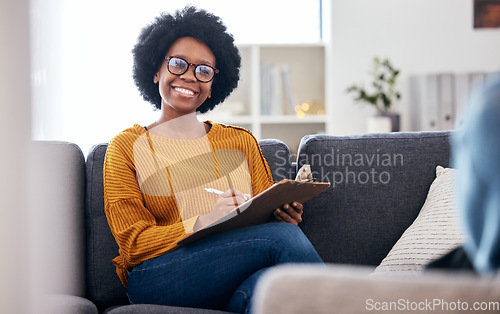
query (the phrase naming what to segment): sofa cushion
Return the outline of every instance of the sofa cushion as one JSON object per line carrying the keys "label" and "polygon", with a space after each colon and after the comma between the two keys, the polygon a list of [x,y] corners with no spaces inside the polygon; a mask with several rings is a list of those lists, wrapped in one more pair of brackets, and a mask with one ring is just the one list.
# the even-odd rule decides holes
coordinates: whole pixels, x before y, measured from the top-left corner
{"label": "sofa cushion", "polygon": [[462,243],[463,239],[463,232],[458,221],[458,212],[456,206],[454,190],[455,184],[455,169],[439,167],[436,168],[436,178],[430,188],[425,202],[418,216],[413,223],[404,233],[378,267],[376,268],[375,273],[389,273],[392,275],[415,275],[420,273],[429,262],[447,253]]}
{"label": "sofa cushion", "polygon": [[301,227],[325,262],[373,265],[378,265],[417,216],[425,200],[429,188],[435,177],[435,169],[437,165],[448,166],[450,154],[449,143],[449,132],[421,132],[370,134],[347,136],[315,135],[306,136],[302,139],[298,154],[298,166],[309,163],[315,178],[320,181],[327,181],[333,184],[331,188],[304,204],[303,220]]}
{"label": "sofa cushion", "polygon": [[98,310],[96,306],[90,301],[84,298],[76,296],[70,295],[44,295],[42,301],[41,307],[36,309],[38,313],[63,314],[98,314]]}
{"label": "sofa cushion", "polygon": [[[91,149],[87,157],[86,166],[87,183],[85,209],[85,219],[87,242],[87,286],[88,296],[101,310],[111,306],[128,304],[125,287],[121,283],[111,260],[118,255],[118,247],[110,230],[104,210],[103,167],[107,144],[98,144]],[[269,164],[275,182],[285,178],[287,174],[295,172],[292,168],[290,151],[286,144],[278,140],[269,139],[259,141],[263,154]]]}
{"label": "sofa cushion", "polygon": [[133,305],[119,306],[107,309],[104,314],[141,314],[145,313],[152,314],[218,314],[229,313],[215,310],[193,308],[179,307],[150,304],[131,304]]}

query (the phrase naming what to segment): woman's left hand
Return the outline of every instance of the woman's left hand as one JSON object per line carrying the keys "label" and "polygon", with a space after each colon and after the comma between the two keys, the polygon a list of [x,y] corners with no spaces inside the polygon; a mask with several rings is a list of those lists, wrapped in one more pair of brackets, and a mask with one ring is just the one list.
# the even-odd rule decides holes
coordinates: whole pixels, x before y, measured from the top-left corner
{"label": "woman's left hand", "polygon": [[282,222],[286,222],[291,223],[296,225],[302,221],[303,206],[302,204],[297,202],[292,202],[294,203],[284,205],[280,208],[276,209],[273,214],[277,221]]}

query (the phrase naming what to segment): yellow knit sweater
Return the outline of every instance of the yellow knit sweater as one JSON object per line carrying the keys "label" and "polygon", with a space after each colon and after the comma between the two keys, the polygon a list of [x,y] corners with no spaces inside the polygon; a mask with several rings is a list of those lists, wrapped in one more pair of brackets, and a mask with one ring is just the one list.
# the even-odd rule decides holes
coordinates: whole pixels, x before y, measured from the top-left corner
{"label": "yellow knit sweater", "polygon": [[143,127],[136,125],[120,133],[109,143],[104,164],[104,190],[105,212],[112,232],[119,247],[119,256],[113,260],[122,283],[127,286],[127,270],[147,260],[174,250],[179,239],[192,232],[198,216],[210,212],[218,197],[203,190],[207,187],[223,190],[235,188],[246,194],[256,195],[273,184],[272,175],[255,138],[247,131],[241,128],[223,125],[208,121],[212,126],[209,132],[201,138],[193,140],[178,140],[165,138],[146,131]]}

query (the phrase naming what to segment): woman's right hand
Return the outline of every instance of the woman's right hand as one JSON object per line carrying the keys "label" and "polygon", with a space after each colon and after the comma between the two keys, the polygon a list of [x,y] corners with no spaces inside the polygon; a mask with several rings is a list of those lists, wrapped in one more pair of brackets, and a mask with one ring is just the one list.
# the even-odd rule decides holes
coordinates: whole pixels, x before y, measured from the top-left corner
{"label": "woman's right hand", "polygon": [[233,211],[235,208],[251,198],[250,194],[244,194],[236,189],[229,189],[219,195],[216,203],[213,210],[209,213],[198,217],[197,221],[194,228],[195,231],[201,229],[215,221],[223,217]]}
{"label": "woman's right hand", "polygon": [[251,198],[249,194],[244,194],[236,189],[230,189],[219,195],[213,211],[214,215],[222,217],[231,212],[236,207],[240,205]]}

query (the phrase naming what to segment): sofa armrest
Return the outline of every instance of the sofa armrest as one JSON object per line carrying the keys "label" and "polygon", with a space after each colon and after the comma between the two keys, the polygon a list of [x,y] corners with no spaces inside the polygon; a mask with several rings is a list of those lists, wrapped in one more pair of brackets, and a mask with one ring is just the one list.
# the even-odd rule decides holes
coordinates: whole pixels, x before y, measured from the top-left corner
{"label": "sofa armrest", "polygon": [[280,266],[267,272],[259,282],[255,294],[254,309],[256,313],[342,313],[383,312],[391,311],[398,312],[408,311],[425,312],[437,312],[450,313],[459,310],[466,312],[478,307],[481,312],[498,312],[500,308],[500,277],[494,277],[486,279],[464,274],[438,272],[430,273],[416,277],[394,277],[375,275],[371,275],[373,269],[359,266]]}
{"label": "sofa armrest", "polygon": [[66,314],[70,313],[75,314],[97,314],[98,310],[96,306],[90,301],[82,297],[75,296],[69,295],[59,295],[54,294],[50,295],[45,295],[41,301],[41,308],[37,309],[38,313],[57,314]]}
{"label": "sofa armrest", "polygon": [[84,222],[85,164],[84,156],[79,146],[73,143],[61,141],[33,141],[32,148],[33,162],[31,167],[33,179],[29,182],[29,187],[32,191],[32,210],[31,214],[32,228],[32,253],[37,259],[36,272],[31,276],[36,287],[44,293],[79,296],[83,297],[85,293],[85,235]]}

